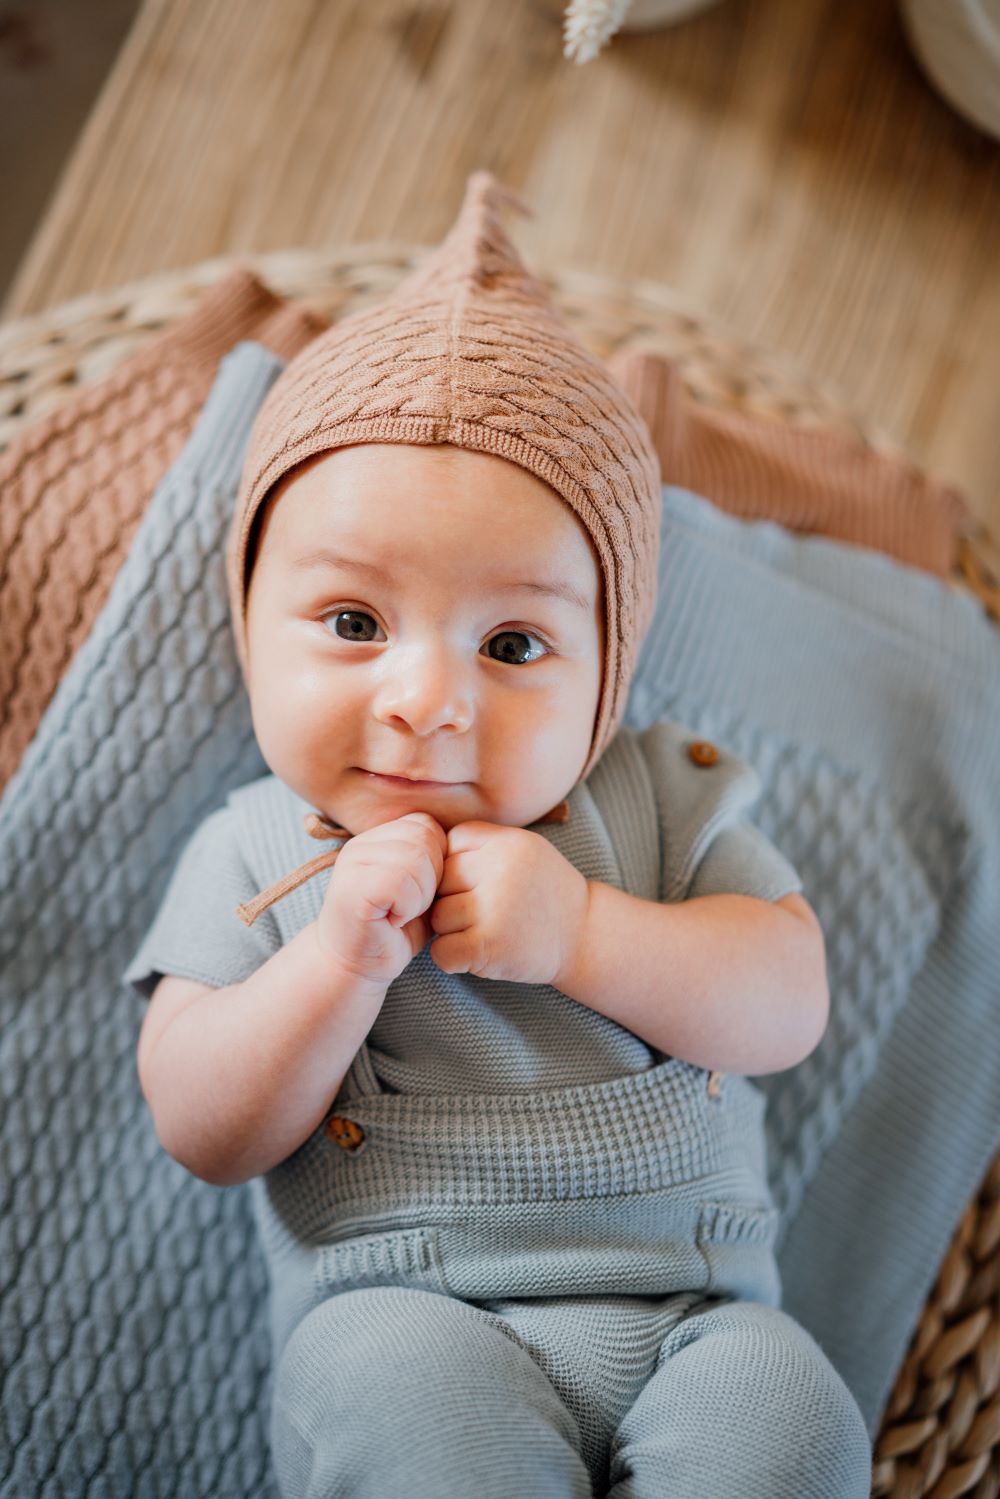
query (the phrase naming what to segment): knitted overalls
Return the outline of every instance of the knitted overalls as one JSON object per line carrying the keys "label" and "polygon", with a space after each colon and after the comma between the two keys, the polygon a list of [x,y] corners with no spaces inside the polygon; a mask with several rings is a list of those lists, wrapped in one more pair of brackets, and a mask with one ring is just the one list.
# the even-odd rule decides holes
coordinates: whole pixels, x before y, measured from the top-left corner
{"label": "knitted overalls", "polygon": [[[747,1078],[717,1075],[653,1052],[633,1034],[554,989],[441,974],[426,947],[390,987],[382,1010],[323,1122],[293,1155],[250,1185],[271,1281],[275,1382],[271,1440],[282,1495],[479,1496],[604,1494],[838,1499],[870,1492],[870,1445],[854,1400],[814,1340],[782,1311],[773,1244],[777,1225],[764,1170],[763,1095]],[[566,820],[532,824],[586,875],[654,901],[733,891],[772,900],[800,886],[792,868],[742,814],[760,789],[755,773],[735,756],[698,744],[678,725],[658,724],[641,735],[621,729],[587,780],[569,793]],[[303,824],[309,807],[272,775],[232,793],[221,817],[238,851],[247,893],[269,886],[317,851]],[[198,971],[182,954],[179,877],[129,974]],[[275,948],[318,915],[326,881],[311,879],[275,902],[258,922]]]}

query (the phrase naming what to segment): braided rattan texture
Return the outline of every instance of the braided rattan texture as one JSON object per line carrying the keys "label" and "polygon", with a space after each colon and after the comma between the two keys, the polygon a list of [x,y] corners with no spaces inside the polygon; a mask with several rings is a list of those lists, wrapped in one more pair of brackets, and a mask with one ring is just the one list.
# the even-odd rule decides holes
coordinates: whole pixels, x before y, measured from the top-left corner
{"label": "braided rattan texture", "polygon": [[[956,1230],[901,1369],[875,1445],[872,1495],[906,1499],[997,1499],[1000,1494],[1000,1156]],[[685,307],[669,289],[656,283],[569,272],[541,277],[585,344],[603,359],[624,348],[659,352],[678,362],[691,395],[702,401],[805,427],[847,432],[879,452],[905,456],[889,436],[859,419],[841,398],[806,378],[789,361],[736,339],[711,321]],[[226,257],[81,297],[37,316],[0,326],[0,450],[78,388],[104,378],[152,337],[194,310],[204,291],[234,270],[236,260]],[[425,248],[377,243],[326,251],[289,251],[239,259],[280,295],[299,299],[332,321],[380,300],[427,255]],[[1000,548],[980,527],[963,539],[958,574],[1000,625]]]}

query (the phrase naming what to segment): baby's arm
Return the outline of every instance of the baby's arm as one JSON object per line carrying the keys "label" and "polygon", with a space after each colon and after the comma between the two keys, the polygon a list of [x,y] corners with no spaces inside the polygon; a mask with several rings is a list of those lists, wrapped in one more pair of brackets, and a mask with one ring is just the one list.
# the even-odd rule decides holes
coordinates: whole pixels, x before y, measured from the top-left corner
{"label": "baby's arm", "polygon": [[337,969],[318,944],[316,922],[309,924],[244,982],[218,989],[171,976],[162,979],[153,994],[139,1038],[137,1061],[140,1083],[163,1148],[191,1172],[214,1185],[232,1185],[264,1172],[293,1152],[318,1125],[380,1009],[388,986]]}
{"label": "baby's arm", "polygon": [[818,1044],[827,1024],[829,1000],[823,933],[810,905],[796,893],[773,902],[743,895],[708,895],[671,903],[650,902],[596,881],[588,882],[588,906],[575,953],[554,982],[564,993],[616,1021],[658,1050],[707,1069],[752,1076],[780,1071],[801,1062]]}
{"label": "baby's arm", "polygon": [[382,1005],[388,986],[425,944],[431,931],[426,916],[443,869],[446,836],[434,819],[420,812],[374,827],[348,841],[334,865],[319,916],[243,981],[220,989],[169,976],[156,987],[139,1039],[137,1062],[141,1084],[163,1147],[191,1172],[216,1185],[233,1185],[266,1171],[296,1150],[320,1123]]}

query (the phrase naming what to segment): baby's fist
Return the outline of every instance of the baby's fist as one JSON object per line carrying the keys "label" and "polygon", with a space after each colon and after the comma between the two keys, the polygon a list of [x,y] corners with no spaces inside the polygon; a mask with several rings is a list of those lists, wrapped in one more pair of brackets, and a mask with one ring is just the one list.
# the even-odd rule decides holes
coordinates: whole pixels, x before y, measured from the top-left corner
{"label": "baby's fist", "polygon": [[432,936],[425,913],[432,904],[443,870],[448,838],[439,823],[429,813],[417,812],[379,825],[349,839],[334,864],[317,925],[319,945],[341,971],[388,987]]}
{"label": "baby's fist", "polygon": [[587,918],[590,886],[582,873],[542,836],[527,829],[472,821],[454,826],[447,837],[448,854],[429,922],[437,937],[430,948],[432,960],[446,973],[469,973],[481,977],[529,984],[558,985],[577,954]]}

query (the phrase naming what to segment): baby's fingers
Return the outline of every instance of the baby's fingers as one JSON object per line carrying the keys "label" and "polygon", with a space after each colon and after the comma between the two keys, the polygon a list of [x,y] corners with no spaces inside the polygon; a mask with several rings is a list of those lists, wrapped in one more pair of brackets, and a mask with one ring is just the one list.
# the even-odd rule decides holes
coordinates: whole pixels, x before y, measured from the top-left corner
{"label": "baby's fingers", "polygon": [[416,917],[426,912],[434,899],[437,875],[431,853],[425,849],[411,849],[404,858],[392,867],[392,898],[386,913],[391,926],[402,927]]}
{"label": "baby's fingers", "polygon": [[427,851],[435,873],[435,889],[441,877],[447,852],[447,836],[441,826],[429,813],[412,813],[399,820],[398,827],[402,824],[413,824],[412,834],[417,846]]}
{"label": "baby's fingers", "polygon": [[474,921],[474,913],[471,903],[471,896],[466,893],[437,899],[431,908],[429,915],[431,930],[440,935],[466,930]]}

